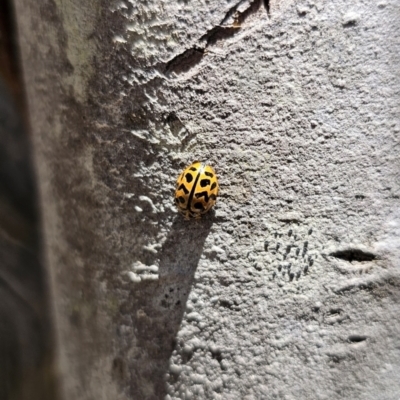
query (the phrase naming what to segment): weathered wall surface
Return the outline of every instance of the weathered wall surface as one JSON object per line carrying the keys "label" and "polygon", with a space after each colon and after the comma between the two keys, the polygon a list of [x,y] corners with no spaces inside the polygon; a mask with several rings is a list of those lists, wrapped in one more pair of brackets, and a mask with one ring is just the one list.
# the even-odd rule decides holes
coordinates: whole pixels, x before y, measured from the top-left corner
{"label": "weathered wall surface", "polygon": [[[397,1],[284,1],[171,2],[166,0],[102,2],[15,0],[37,163],[40,176],[49,268],[51,273],[65,398],[70,399],[397,399],[400,388],[400,307],[399,119],[400,8]],[[194,159],[209,160],[220,177],[221,192],[215,213],[199,222],[183,222],[172,206],[173,185],[180,170]]]}

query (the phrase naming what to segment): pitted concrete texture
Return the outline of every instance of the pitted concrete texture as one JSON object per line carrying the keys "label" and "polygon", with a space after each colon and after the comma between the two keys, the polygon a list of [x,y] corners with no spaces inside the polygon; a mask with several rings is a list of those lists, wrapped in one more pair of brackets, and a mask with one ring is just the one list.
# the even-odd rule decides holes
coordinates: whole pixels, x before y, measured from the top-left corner
{"label": "pitted concrete texture", "polygon": [[[58,1],[42,7],[16,0],[22,49],[41,184],[49,263],[56,305],[63,389],[68,399],[330,399],[397,400],[400,392],[400,210],[399,206],[400,62],[400,4],[396,1],[224,1],[171,2],[166,0],[102,2],[68,7]],[[218,173],[221,190],[215,211],[200,221],[184,221],[173,207],[172,196],[176,177],[185,166],[197,159],[210,163]]]}

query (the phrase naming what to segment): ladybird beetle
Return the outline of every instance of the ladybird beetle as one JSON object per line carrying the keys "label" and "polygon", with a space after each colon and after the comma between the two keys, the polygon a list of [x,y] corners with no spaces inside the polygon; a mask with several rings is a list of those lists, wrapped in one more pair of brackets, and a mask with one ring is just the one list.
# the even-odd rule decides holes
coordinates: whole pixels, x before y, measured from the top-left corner
{"label": "ladybird beetle", "polygon": [[217,178],[215,172],[211,166],[202,163],[198,161],[194,161],[191,165],[185,168],[178,178],[176,183],[175,198],[175,203],[179,211],[186,219],[195,218],[197,219],[207,212],[215,205],[219,187]]}

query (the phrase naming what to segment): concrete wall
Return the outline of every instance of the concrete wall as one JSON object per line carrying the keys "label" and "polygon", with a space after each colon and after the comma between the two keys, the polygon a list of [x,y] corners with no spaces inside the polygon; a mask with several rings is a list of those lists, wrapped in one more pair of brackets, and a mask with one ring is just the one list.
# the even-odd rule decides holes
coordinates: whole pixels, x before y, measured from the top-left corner
{"label": "concrete wall", "polygon": [[[65,399],[397,399],[400,388],[400,295],[399,120],[400,7],[397,1],[338,0],[264,1],[107,1],[15,0],[42,202],[47,253],[57,323],[60,371]],[[221,192],[215,212],[200,221],[185,222],[171,205],[175,180],[182,168],[197,158],[213,164],[220,179]]]}

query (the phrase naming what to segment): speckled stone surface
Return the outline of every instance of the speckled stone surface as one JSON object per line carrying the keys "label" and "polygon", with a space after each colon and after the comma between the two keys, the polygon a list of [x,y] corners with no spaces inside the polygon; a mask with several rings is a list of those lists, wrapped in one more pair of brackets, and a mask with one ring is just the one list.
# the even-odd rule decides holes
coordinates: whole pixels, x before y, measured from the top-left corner
{"label": "speckled stone surface", "polygon": [[[37,163],[40,179],[48,256],[58,328],[60,369],[66,399],[330,399],[397,400],[400,392],[400,178],[399,152],[400,118],[400,7],[398,1],[237,1],[94,1],[42,1],[15,0]],[[209,162],[218,173],[221,189],[215,212],[200,221],[184,222],[173,207],[172,197],[175,181],[182,168],[195,159]]]}

